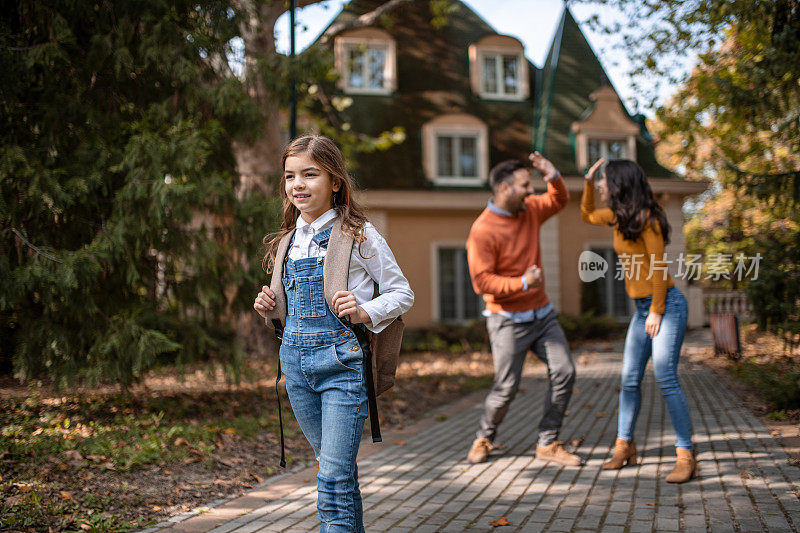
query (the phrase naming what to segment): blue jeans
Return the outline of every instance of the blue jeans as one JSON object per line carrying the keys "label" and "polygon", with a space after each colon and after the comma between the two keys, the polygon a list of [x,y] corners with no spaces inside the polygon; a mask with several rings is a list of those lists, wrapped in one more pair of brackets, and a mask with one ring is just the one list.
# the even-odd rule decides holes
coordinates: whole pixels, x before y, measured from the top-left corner
{"label": "blue jeans", "polygon": [[280,349],[281,366],[284,372],[287,391],[294,414],[319,463],[317,504],[322,533],[364,532],[362,499],[359,487],[356,460],[367,410],[366,388],[362,368],[362,350],[353,336],[340,344],[313,346],[296,346],[284,343]]}
{"label": "blue jeans", "polygon": [[[287,298],[287,316],[279,356],[289,398],[295,416],[319,463],[317,508],[322,533],[360,533],[364,532],[362,499],[358,483],[356,460],[368,407],[362,350],[354,334],[330,310],[324,296],[323,275],[324,257],[310,257],[296,260],[287,259],[282,280]],[[314,236],[312,240],[325,249],[332,230],[328,229]]]}
{"label": "blue jeans", "polygon": [[679,289],[672,287],[667,290],[665,310],[658,333],[652,340],[645,331],[645,323],[653,297],[633,299],[636,308],[628,329],[625,343],[619,400],[618,437],[629,441],[633,439],[634,428],[641,404],[641,384],[648,360],[652,356],[655,377],[665,401],[676,436],[676,446],[691,450],[693,446],[691,437],[692,429],[687,401],[677,376],[677,367],[685,332],[688,309],[684,296]]}

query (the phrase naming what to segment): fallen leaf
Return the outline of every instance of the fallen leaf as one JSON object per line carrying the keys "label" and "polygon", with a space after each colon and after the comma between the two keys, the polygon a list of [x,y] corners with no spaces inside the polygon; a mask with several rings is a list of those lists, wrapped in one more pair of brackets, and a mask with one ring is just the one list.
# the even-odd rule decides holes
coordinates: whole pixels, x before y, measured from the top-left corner
{"label": "fallen leaf", "polygon": [[650,506],[654,506],[657,505],[653,502],[646,502],[645,505]]}
{"label": "fallen leaf", "polygon": [[108,457],[101,455],[87,455],[86,458],[93,461],[107,461]]}
{"label": "fallen leaf", "polygon": [[258,483],[262,483],[264,480],[262,477],[254,473],[250,473],[251,477]]}
{"label": "fallen leaf", "polygon": [[405,441],[401,440],[396,440],[395,443],[396,444],[400,446],[404,446],[405,445]]}
{"label": "fallen leaf", "polygon": [[511,523],[504,517],[500,517],[500,518],[496,520],[489,523],[490,525],[495,527],[508,525]]}
{"label": "fallen leaf", "polygon": [[64,452],[64,455],[70,460],[76,461],[80,461],[84,459],[80,452],[77,450],[68,450]]}
{"label": "fallen leaf", "polygon": [[581,392],[579,388],[575,387],[574,389],[573,387],[573,394],[577,394]]}
{"label": "fallen leaf", "polygon": [[33,490],[33,486],[29,484],[16,482],[12,484],[22,493],[25,493],[30,492]]}
{"label": "fallen leaf", "polygon": [[60,496],[65,500],[75,501],[75,499],[71,492],[65,491],[59,491]]}
{"label": "fallen leaf", "polygon": [[189,457],[184,460],[184,464],[189,464],[197,462],[201,461],[200,460],[198,457],[194,456],[193,457]]}
{"label": "fallen leaf", "polygon": [[598,418],[602,418],[606,416],[607,416],[605,412],[601,411],[599,412],[597,412],[595,416]]}
{"label": "fallen leaf", "polygon": [[155,511],[157,512],[162,510],[162,507],[156,505],[152,505],[154,506],[151,506],[151,510]]}
{"label": "fallen leaf", "polygon": [[237,432],[238,431],[234,428],[227,428],[223,430],[222,433],[227,434],[236,434]]}
{"label": "fallen leaf", "polygon": [[116,469],[111,461],[107,461],[97,465],[97,467],[102,468],[106,468],[104,469],[115,471]]}
{"label": "fallen leaf", "polygon": [[571,442],[572,446],[577,447],[581,445],[585,440],[586,436],[582,436],[578,439],[573,439]]}
{"label": "fallen leaf", "polygon": [[587,401],[582,405],[587,408],[591,408],[593,405],[592,403]]}
{"label": "fallen leaf", "polygon": [[81,529],[85,531],[89,531],[93,528],[92,527],[89,523],[86,522],[82,522],[80,526]]}
{"label": "fallen leaf", "polygon": [[41,428],[38,428],[31,433],[31,436],[36,436],[42,433],[43,433],[43,428],[39,427]]}
{"label": "fallen leaf", "polygon": [[174,447],[175,446],[180,446],[182,445],[189,446],[189,444],[188,440],[182,437],[177,437],[173,442]]}
{"label": "fallen leaf", "polygon": [[24,498],[24,496],[20,494],[5,498],[2,505],[6,508],[12,508],[21,504]]}

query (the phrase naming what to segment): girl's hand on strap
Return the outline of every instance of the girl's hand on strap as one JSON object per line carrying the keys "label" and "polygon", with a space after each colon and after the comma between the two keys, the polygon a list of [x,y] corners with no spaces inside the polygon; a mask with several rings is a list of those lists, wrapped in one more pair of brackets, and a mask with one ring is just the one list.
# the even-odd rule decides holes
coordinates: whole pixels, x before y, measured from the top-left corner
{"label": "girl's hand on strap", "polygon": [[595,162],[592,166],[587,172],[585,176],[585,180],[589,181],[593,181],[598,170],[606,160],[604,158],[600,158],[597,162]]}
{"label": "girl's hand on strap", "polygon": [[352,323],[370,323],[370,317],[361,307],[357,305],[356,299],[353,293],[349,291],[339,291],[334,294],[332,301],[334,309],[333,310],[340,319],[348,315]]}
{"label": "girl's hand on strap", "polygon": [[650,312],[646,319],[645,326],[645,330],[648,335],[653,339],[658,333],[663,315],[656,313]]}
{"label": "girl's hand on strap", "polygon": [[274,299],[276,294],[267,286],[262,286],[262,290],[258,294],[254,303],[254,309],[264,318],[266,318],[266,312],[270,310],[274,309],[275,303]]}

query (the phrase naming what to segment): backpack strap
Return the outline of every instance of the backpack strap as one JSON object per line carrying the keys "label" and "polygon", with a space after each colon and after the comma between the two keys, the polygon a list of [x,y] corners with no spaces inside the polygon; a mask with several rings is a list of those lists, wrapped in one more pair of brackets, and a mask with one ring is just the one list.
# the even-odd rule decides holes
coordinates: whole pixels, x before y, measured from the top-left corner
{"label": "backpack strap", "polygon": [[330,309],[333,310],[333,295],[339,291],[347,291],[351,256],[354,243],[353,237],[343,233],[341,225],[341,219],[337,218],[332,227],[323,267],[324,295]]}
{"label": "backpack strap", "polygon": [[[283,270],[289,247],[295,232],[293,230],[286,235],[281,240],[276,251],[273,270],[270,284],[270,288],[275,295],[275,307],[271,310],[267,310],[265,322],[269,326],[275,328],[276,335],[280,340],[285,323],[287,312],[287,304],[285,292],[282,281]],[[279,332],[277,325],[281,325]]]}
{"label": "backpack strap", "polygon": [[371,435],[373,443],[382,442],[382,438],[381,433],[377,407],[377,399],[372,366],[373,360],[372,350],[370,341],[369,332],[364,324],[353,324],[346,316],[344,321],[353,332],[360,345],[364,359],[364,365],[366,377],[368,408],[370,423]]}
{"label": "backpack strap", "polygon": [[[276,253],[270,287],[275,295],[275,307],[271,310],[267,310],[265,322],[273,327],[279,342],[282,340],[287,311],[287,305],[285,292],[282,281],[283,269],[289,246],[294,234],[293,230],[281,239],[277,248]],[[282,409],[279,389],[279,385],[282,375],[282,371],[279,357],[278,356],[277,373],[275,384],[276,396],[278,404],[280,435],[280,447],[281,451],[280,462],[281,467],[286,467],[284,431],[282,419]]]}
{"label": "backpack strap", "polygon": [[[323,268],[325,298],[331,310],[333,309],[333,297],[336,292],[348,290],[348,284],[350,261],[355,242],[352,236],[347,235],[342,231],[341,220],[337,219],[332,228],[331,234]],[[362,350],[367,388],[368,408],[373,442],[382,442],[377,406],[376,394],[373,370],[373,358],[369,332],[363,324],[353,324],[346,316],[342,321],[355,335]],[[378,288],[376,283],[374,290],[374,296],[378,295]]]}

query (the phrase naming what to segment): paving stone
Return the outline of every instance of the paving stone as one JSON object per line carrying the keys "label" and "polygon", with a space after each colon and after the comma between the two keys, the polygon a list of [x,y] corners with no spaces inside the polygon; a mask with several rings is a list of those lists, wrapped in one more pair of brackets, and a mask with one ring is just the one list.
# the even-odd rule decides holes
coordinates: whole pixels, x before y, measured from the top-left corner
{"label": "paving stone", "polygon": [[[700,465],[700,478],[677,486],[663,481],[674,465],[674,433],[650,365],[643,381],[643,402],[635,434],[641,464],[616,471],[601,471],[601,465],[611,454],[616,428],[620,355],[593,354],[588,364],[578,366],[577,389],[561,437],[565,442],[583,437],[578,453],[587,460],[585,467],[571,468],[535,460],[536,430],[547,385],[542,367],[527,375],[499,431],[497,443],[506,447],[493,453],[487,464],[471,465],[464,460],[482,410],[480,402],[415,435],[405,437],[405,446],[390,445],[359,462],[360,480],[365,506],[365,522],[367,531],[463,532],[492,531],[489,522],[505,516],[512,526],[497,531],[601,531],[605,533],[669,531],[796,531],[800,523],[800,469],[787,465],[787,455],[758,419],[750,414],[731,390],[721,386],[714,372],[699,365],[681,365],[680,376],[690,407]],[[318,531],[315,486],[298,485],[285,496],[219,525],[212,533],[239,533],[277,531]],[[213,508],[181,515],[145,531],[149,533],[186,524],[215,512]],[[599,410],[608,413],[604,418],[594,416]]]}

